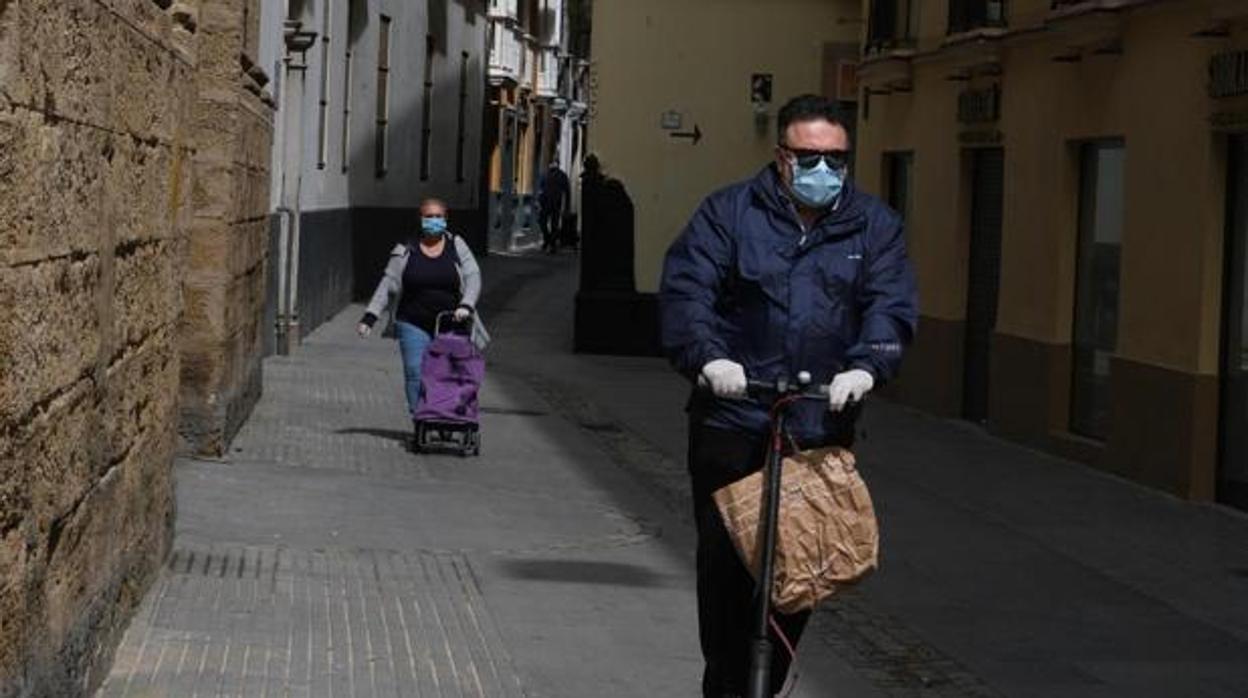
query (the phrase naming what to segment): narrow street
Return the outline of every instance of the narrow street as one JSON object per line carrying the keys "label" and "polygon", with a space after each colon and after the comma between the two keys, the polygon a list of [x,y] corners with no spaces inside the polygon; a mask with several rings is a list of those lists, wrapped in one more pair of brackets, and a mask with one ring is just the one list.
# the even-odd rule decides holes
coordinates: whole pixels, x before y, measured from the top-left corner
{"label": "narrow street", "polygon": [[[315,332],[293,355],[265,360],[263,399],[226,458],[177,463],[177,532],[172,554],[127,633],[100,696],[695,696],[700,668],[693,589],[693,540],[684,470],[683,383],[659,359],[577,356],[569,350],[576,262],[568,256],[491,257],[485,260],[484,316],[493,334],[483,405],[483,454],[479,459],[410,454],[396,347],[389,341],[355,337],[356,306]],[[802,644],[796,696],[1244,696],[1248,690],[1248,518],[1227,509],[1179,500],[985,435],[979,429],[877,401],[869,408],[858,456],[881,515],[883,568],[859,588],[820,610]]]}
{"label": "narrow street", "polygon": [[[739,698],[746,643],[719,624],[749,613],[751,586],[722,540],[703,538],[702,619],[719,634],[700,639],[690,460],[701,484],[751,464],[750,439],[713,431],[689,445],[688,383],[669,366],[662,344],[724,399],[749,391],[749,378],[815,377],[833,407],[863,402],[853,450],[879,519],[880,567],[812,613],[782,698],[1248,698],[1248,0],[1036,0],[489,0],[0,0],[0,610],[0,698],[138,697]],[[480,397],[480,454],[415,453],[398,342],[357,333],[387,302],[403,321],[409,367],[440,313],[478,307],[492,335]],[[719,401],[695,426],[763,430],[764,411]],[[810,401],[795,430],[813,446],[849,435]]]}

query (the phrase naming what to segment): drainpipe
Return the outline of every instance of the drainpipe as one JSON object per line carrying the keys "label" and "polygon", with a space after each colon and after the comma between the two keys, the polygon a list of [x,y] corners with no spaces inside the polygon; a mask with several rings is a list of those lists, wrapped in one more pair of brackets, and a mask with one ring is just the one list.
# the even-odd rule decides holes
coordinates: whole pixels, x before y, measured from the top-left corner
{"label": "drainpipe", "polygon": [[284,36],[286,50],[283,59],[284,73],[282,83],[281,105],[283,136],[279,186],[280,190],[278,212],[281,216],[279,236],[278,285],[278,303],[276,323],[276,349],[279,354],[288,354],[299,344],[300,336],[297,297],[299,236],[301,206],[300,201],[304,139],[302,113],[307,66],[306,52],[314,43],[317,33],[301,30],[302,22],[295,20],[286,20]]}

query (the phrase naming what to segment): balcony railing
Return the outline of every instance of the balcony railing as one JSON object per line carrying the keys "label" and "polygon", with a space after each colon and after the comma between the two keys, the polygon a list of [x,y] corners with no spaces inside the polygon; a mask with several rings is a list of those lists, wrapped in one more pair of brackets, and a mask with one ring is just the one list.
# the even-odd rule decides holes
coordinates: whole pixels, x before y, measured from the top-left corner
{"label": "balcony railing", "polygon": [[948,20],[948,34],[957,34],[984,28],[1000,28],[1005,26],[1005,0],[950,0]]}
{"label": "balcony railing", "polygon": [[520,42],[520,59],[518,79],[519,84],[522,89],[532,90],[535,85],[535,76],[537,61],[537,55],[535,39],[527,35],[521,35]]}
{"label": "balcony railing", "polygon": [[559,96],[559,49],[554,47],[544,47],[538,50],[538,59],[537,82],[535,92],[538,97],[553,98]]}
{"label": "balcony railing", "polygon": [[546,0],[539,9],[535,28],[540,45],[550,47],[560,46],[564,30],[563,21],[563,0]]}
{"label": "balcony railing", "polygon": [[506,20],[514,22],[518,20],[518,0],[489,0],[487,8],[487,17],[491,19]]}

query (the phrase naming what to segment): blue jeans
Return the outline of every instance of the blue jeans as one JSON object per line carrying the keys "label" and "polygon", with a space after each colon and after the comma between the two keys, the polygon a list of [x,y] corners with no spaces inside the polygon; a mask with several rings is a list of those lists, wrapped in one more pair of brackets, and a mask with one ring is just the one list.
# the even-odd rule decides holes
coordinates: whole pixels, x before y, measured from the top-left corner
{"label": "blue jeans", "polygon": [[398,339],[404,368],[405,390],[410,415],[414,418],[421,392],[421,366],[424,353],[431,340],[431,336],[424,330],[410,323],[403,321],[396,321],[396,332]]}

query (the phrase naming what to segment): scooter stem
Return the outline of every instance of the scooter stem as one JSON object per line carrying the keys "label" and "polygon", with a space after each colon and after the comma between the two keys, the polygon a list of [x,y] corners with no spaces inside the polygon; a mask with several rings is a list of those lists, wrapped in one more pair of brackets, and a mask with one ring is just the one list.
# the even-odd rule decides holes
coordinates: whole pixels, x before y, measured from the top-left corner
{"label": "scooter stem", "polygon": [[780,437],[784,432],[786,406],[781,406],[776,413],[766,467],[766,496],[762,526],[762,537],[760,573],[757,589],[756,610],[750,656],[750,670],[747,688],[747,698],[771,698],[770,683],[772,653],[772,645],[769,635],[769,627],[780,492],[782,461],[782,442]]}

